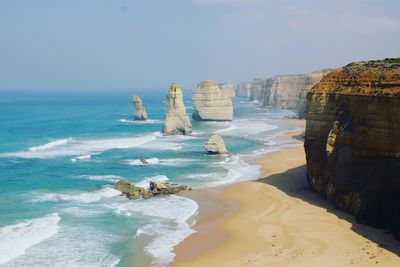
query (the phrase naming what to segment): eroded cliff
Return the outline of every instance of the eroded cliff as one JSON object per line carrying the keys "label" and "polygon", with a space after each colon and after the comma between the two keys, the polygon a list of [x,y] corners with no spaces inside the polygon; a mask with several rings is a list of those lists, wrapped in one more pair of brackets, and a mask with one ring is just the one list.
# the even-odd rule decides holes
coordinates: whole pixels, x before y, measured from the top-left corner
{"label": "eroded cliff", "polygon": [[322,69],[309,74],[287,75],[281,75],[264,79],[254,79],[251,84],[249,92],[250,93],[249,100],[258,100],[258,102],[260,107],[267,107],[293,109],[298,111],[300,117],[304,117],[306,98],[308,91],[324,77],[331,69]]}
{"label": "eroded cliff", "polygon": [[327,75],[308,93],[307,98],[305,149],[307,162],[307,178],[313,189],[323,196],[334,201],[339,208],[356,215],[357,221],[381,228],[391,228],[396,238],[400,238],[400,82],[400,59],[385,59],[387,60],[353,63],[341,68],[334,70]]}

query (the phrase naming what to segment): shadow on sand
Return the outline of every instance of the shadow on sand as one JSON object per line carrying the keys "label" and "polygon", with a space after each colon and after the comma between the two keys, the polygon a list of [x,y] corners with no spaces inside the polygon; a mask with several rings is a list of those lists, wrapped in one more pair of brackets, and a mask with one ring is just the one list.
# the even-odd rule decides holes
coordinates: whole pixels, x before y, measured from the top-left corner
{"label": "shadow on sand", "polygon": [[335,215],[341,219],[345,220],[352,224],[351,229],[355,232],[384,248],[400,256],[400,242],[396,241],[391,235],[387,234],[382,230],[375,229],[369,226],[360,224],[356,222],[354,217],[335,208],[334,203],[321,199],[321,197],[311,190],[306,179],[306,165],[290,169],[283,173],[272,175],[268,177],[260,179],[256,182],[260,182],[271,185],[286,193],[288,195],[302,200],[314,205],[325,209],[329,212]]}

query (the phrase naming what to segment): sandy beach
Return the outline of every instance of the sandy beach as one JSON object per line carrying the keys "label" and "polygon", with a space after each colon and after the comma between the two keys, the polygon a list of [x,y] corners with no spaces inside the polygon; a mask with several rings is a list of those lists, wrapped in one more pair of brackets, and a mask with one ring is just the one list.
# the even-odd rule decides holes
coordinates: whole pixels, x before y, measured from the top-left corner
{"label": "sandy beach", "polygon": [[368,226],[357,224],[352,216],[335,209],[332,204],[322,199],[310,190],[306,180],[305,154],[300,140],[301,132],[289,133],[297,138],[297,146],[286,150],[268,154],[257,162],[261,167],[261,177],[258,181],[243,182],[219,188],[196,190],[185,195],[199,202],[200,208],[194,228],[197,232],[186,239],[175,248],[176,257],[171,266],[329,266],[400,266],[400,244],[382,230],[374,229]]}

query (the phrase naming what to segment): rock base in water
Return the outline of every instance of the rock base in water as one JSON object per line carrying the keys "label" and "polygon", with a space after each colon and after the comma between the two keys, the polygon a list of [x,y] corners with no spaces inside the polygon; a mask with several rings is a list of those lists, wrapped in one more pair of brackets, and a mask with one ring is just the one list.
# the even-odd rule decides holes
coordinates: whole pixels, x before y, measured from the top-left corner
{"label": "rock base in water", "polygon": [[226,148],[225,143],[222,137],[218,135],[212,135],[205,144],[205,148],[208,153],[211,154],[227,154],[228,152]]}
{"label": "rock base in water", "polygon": [[231,99],[223,92],[220,89],[212,80],[207,80],[202,82],[198,85],[196,90],[193,94],[192,99],[192,117],[194,120],[205,121],[233,121],[233,107]]}
{"label": "rock base in water", "polygon": [[125,180],[120,180],[114,185],[114,189],[119,191],[128,198],[133,200],[135,199],[144,198],[144,199],[155,196],[160,195],[176,194],[182,191],[192,190],[191,188],[185,185],[170,184],[168,183],[151,181],[149,190],[134,185]]}
{"label": "rock base in water", "polygon": [[147,114],[144,107],[143,108],[142,102],[140,96],[136,96],[136,95],[131,99],[133,100],[134,108],[134,114],[135,120],[147,120]]}
{"label": "rock base in water", "polygon": [[188,135],[192,133],[192,127],[183,102],[183,96],[182,91],[179,85],[173,82],[170,86],[167,96],[166,102],[167,102],[166,114],[164,120],[162,131],[163,134],[168,135],[175,135],[179,134]]}

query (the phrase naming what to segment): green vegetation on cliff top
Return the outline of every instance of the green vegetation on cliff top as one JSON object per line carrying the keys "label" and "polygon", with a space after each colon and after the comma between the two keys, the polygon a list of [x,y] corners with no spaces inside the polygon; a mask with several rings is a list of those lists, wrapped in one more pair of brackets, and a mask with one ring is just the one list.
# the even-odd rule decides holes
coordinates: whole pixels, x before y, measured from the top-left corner
{"label": "green vegetation on cliff top", "polygon": [[381,65],[388,66],[395,66],[400,65],[400,58],[384,58],[386,59],[378,60],[362,61],[358,62],[354,62],[347,65],[344,67],[348,67],[358,65],[370,65],[377,66]]}

